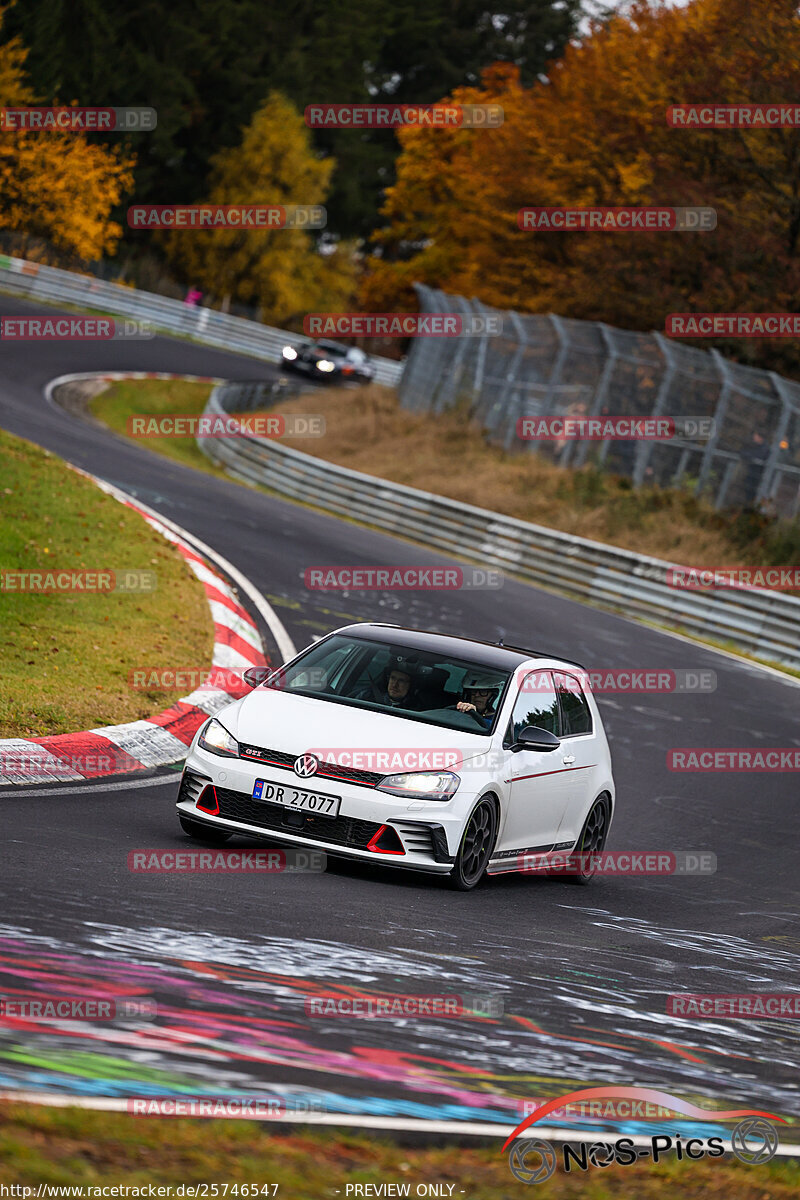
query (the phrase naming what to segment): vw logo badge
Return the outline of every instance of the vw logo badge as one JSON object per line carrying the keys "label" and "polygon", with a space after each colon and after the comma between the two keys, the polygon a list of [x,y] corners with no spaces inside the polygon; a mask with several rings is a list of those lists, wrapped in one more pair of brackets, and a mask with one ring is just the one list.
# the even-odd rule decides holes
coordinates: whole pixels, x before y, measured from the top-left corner
{"label": "vw logo badge", "polygon": [[317,772],[319,765],[319,759],[313,754],[307,753],[297,757],[294,764],[294,770],[297,775],[303,777],[308,777],[312,776]]}

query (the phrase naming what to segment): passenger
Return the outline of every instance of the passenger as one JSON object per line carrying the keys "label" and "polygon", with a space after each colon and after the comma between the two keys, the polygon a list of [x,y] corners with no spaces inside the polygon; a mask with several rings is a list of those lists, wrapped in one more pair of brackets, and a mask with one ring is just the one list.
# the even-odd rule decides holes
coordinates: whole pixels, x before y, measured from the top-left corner
{"label": "passenger", "polygon": [[467,676],[462,687],[462,699],[454,706],[457,711],[467,713],[472,713],[487,729],[491,727],[495,717],[497,698],[501,689],[497,681],[488,676],[472,674]]}

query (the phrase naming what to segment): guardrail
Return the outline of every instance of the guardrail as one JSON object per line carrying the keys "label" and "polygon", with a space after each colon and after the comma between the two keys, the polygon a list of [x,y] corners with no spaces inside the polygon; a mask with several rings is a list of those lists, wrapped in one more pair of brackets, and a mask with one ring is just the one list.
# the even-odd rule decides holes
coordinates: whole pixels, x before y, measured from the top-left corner
{"label": "guardrail", "polygon": [[[95,309],[117,316],[149,322],[159,329],[192,338],[206,344],[241,353],[273,363],[281,362],[281,349],[286,343],[307,344],[311,339],[208,308],[188,305],[181,301],[22,259],[0,255],[0,288],[33,300],[68,304]],[[376,382],[389,385],[396,385],[402,373],[402,363],[370,355],[376,369]]]}
{"label": "guardrail", "polygon": [[[245,435],[241,437],[197,440],[203,453],[237,477],[262,484],[278,493],[366,523],[485,566],[498,568],[532,582],[608,609],[735,645],[744,652],[800,670],[800,599],[770,591],[681,591],[667,585],[667,570],[675,564],[566,534],[343,468],[266,439]],[[224,384],[213,389],[205,413],[219,415],[270,407],[281,391],[277,386]]]}

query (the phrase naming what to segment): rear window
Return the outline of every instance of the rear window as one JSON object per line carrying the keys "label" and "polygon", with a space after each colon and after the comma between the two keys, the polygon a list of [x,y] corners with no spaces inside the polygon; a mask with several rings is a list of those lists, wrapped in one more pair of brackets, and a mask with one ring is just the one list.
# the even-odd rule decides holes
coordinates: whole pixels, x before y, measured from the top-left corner
{"label": "rear window", "polygon": [[575,677],[565,673],[553,673],[559,700],[562,718],[562,736],[592,733],[592,721],[591,712],[579,682]]}

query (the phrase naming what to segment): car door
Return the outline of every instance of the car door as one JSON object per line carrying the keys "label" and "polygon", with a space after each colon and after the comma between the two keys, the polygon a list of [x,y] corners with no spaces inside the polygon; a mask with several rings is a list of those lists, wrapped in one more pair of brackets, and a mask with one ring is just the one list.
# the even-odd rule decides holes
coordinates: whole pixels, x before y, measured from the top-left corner
{"label": "car door", "polygon": [[[497,847],[498,851],[528,851],[550,848],[556,844],[568,793],[561,748],[551,752],[526,750],[510,751],[507,756],[509,789],[506,817]],[[559,736],[560,730],[560,708],[551,671],[531,671],[522,681],[503,744],[509,748],[525,725],[537,726]]]}
{"label": "car door", "polygon": [[565,779],[565,803],[557,841],[573,844],[580,834],[590,802],[594,798],[597,772],[599,766],[597,736],[589,706],[578,678],[567,672],[553,671],[561,716],[561,748],[557,752],[567,772]]}

